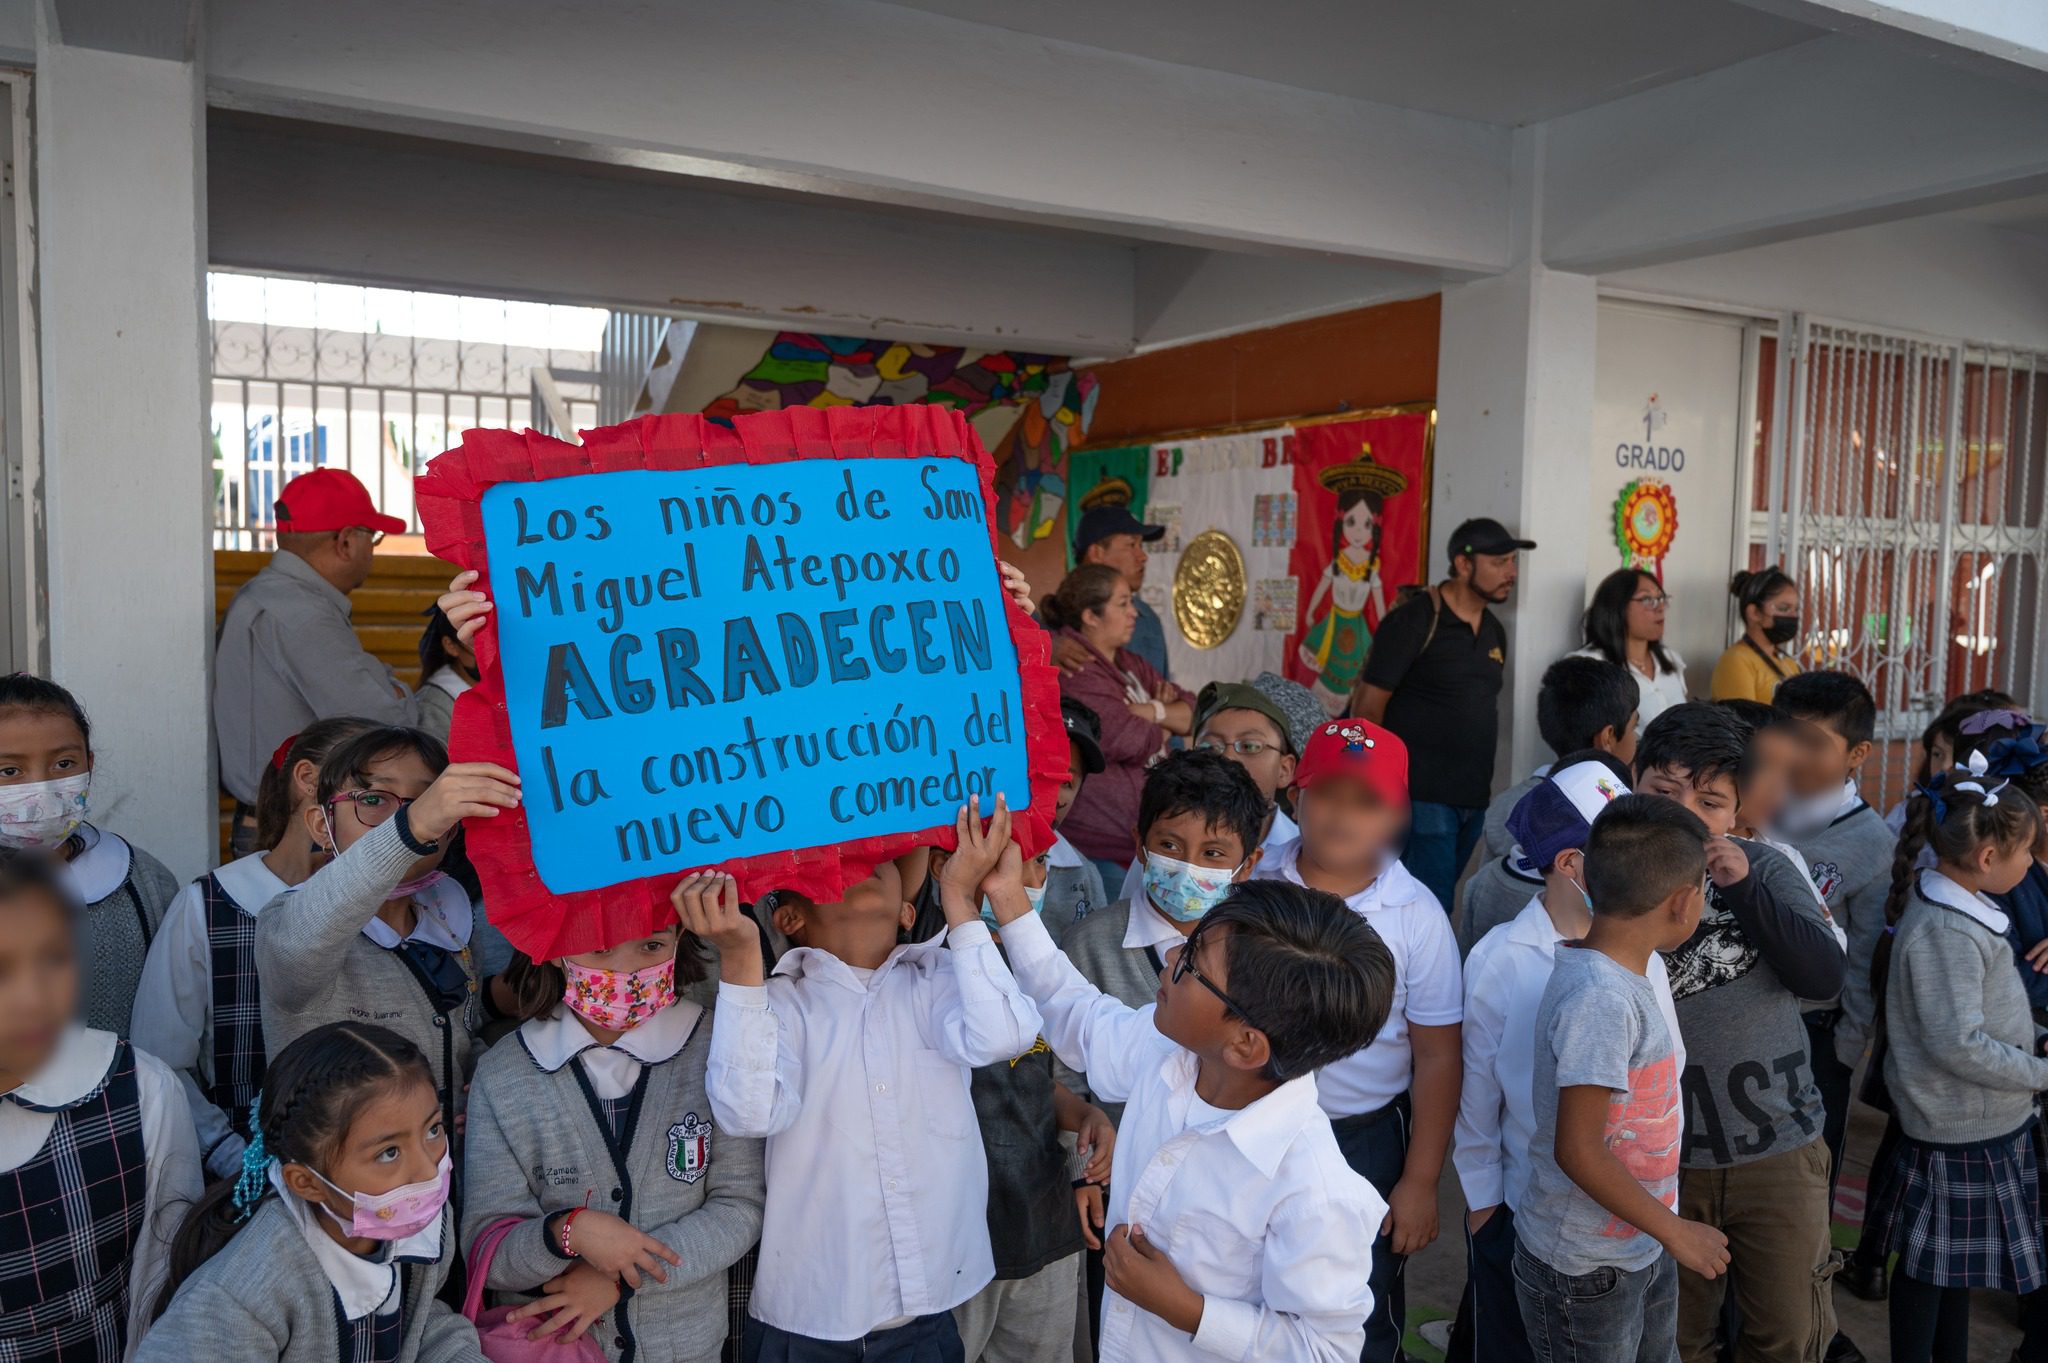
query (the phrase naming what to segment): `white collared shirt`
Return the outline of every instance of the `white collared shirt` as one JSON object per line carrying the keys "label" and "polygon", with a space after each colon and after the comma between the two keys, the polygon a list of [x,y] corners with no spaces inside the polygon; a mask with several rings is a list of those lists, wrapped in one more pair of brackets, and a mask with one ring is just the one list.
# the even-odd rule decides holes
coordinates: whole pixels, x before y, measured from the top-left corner
{"label": "white collared shirt", "polygon": [[1078,868],[1088,864],[1087,859],[1062,835],[1056,832],[1054,842],[1046,855],[1048,868]]}
{"label": "white collared shirt", "polygon": [[399,1265],[403,1262],[436,1262],[440,1257],[442,1215],[415,1235],[383,1244],[373,1257],[365,1258],[347,1250],[316,1222],[324,1214],[285,1187],[279,1162],[272,1160],[267,1177],[283,1210],[298,1228],[335,1293],[345,1318],[352,1321],[399,1308],[395,1298],[400,1289]]}
{"label": "white collared shirt", "polygon": [[1098,1356],[1105,1362],[1183,1360],[1197,1353],[1224,1359],[1355,1361],[1363,1347],[1372,1247],[1387,1206],[1368,1182],[1349,1167],[1317,1102],[1314,1076],[1298,1076],[1235,1113],[1212,1109],[1197,1098],[1198,1060],[1155,1028],[1153,1007],[1133,1010],[1091,986],[1052,942],[1040,922],[1028,915],[1005,929],[1005,944],[1020,979],[1045,1014],[1047,1041],[1064,1062],[1086,1073],[1097,1096],[1126,1103],[1119,1131],[1105,1225],[1137,1225],[1205,1302],[1194,1339],[1109,1291],[1104,1296]]}
{"label": "white collared shirt", "polygon": [[84,822],[75,832],[83,847],[77,856],[62,864],[63,875],[81,903],[88,905],[95,904],[116,892],[128,875],[132,861],[132,849],[124,839]]}
{"label": "white collared shirt", "polygon": [[630,1095],[644,1066],[671,1060],[689,1040],[706,1010],[700,1004],[680,999],[608,1045],[601,1045],[566,1004],[547,1017],[529,1020],[518,1029],[519,1041],[541,1071],[554,1073],[579,1055],[594,1092],[600,1100],[614,1101]]}
{"label": "white collared shirt", "polygon": [[1163,956],[1162,947],[1179,945],[1186,937],[1188,932],[1158,911],[1142,892],[1129,901],[1127,928],[1121,944],[1125,949],[1140,950],[1150,947]]}
{"label": "white collared shirt", "polygon": [[[1262,863],[1274,861],[1288,845],[1299,840],[1299,827],[1284,810],[1275,806],[1265,838],[1261,843]],[[1147,898],[1144,891],[1144,859],[1141,851],[1137,858],[1130,864],[1119,895],[1135,905]]]}
{"label": "white collared shirt", "polygon": [[451,665],[444,665],[426,678],[422,685],[436,687],[452,698],[458,698],[472,687],[472,683]]}
{"label": "white collared shirt", "polygon": [[1972,892],[1936,869],[1929,868],[1921,870],[1919,884],[1921,895],[1931,902],[1960,911],[1994,933],[2003,936],[2009,931],[2010,917],[1992,901],[1980,893]]}
{"label": "white collared shirt", "polygon": [[[129,1270],[129,1315],[123,1359],[132,1359],[149,1324],[168,1264],[170,1242],[186,1209],[201,1196],[203,1182],[191,1118],[182,1093],[169,1068],[138,1048],[134,1052],[143,1147],[147,1163],[144,1222]],[[95,1093],[113,1061],[117,1039],[112,1033],[73,1025],[64,1032],[51,1059],[27,1081],[0,1098],[0,1175],[21,1167],[41,1150],[55,1126],[58,1111]],[[20,1252],[23,1246],[8,1245],[8,1253]]]}
{"label": "white collared shirt", "polygon": [[[1370,885],[1345,899],[1348,905],[1374,928],[1392,955],[1396,973],[1393,999],[1387,1023],[1369,1046],[1324,1068],[1316,1077],[1322,1109],[1333,1118],[1372,1113],[1408,1091],[1413,1070],[1409,1027],[1458,1024],[1463,1016],[1462,984],[1456,942],[1447,917],[1431,892],[1396,859],[1391,859]],[[1257,875],[1303,885],[1297,866],[1300,842],[1288,844],[1270,866],[1262,862]]]}
{"label": "white collared shirt", "polygon": [[[1562,941],[1538,894],[1512,920],[1494,927],[1474,946],[1464,965],[1465,999],[1462,1035],[1464,1071],[1452,1158],[1469,1208],[1478,1209],[1502,1203],[1517,1209],[1530,1175],[1529,1154],[1536,1128],[1532,1090],[1536,1016],[1554,965],[1556,945]],[[1663,957],[1653,951],[1646,973],[1674,1045],[1676,1073],[1684,1073],[1685,1054]]]}
{"label": "white collared shirt", "polygon": [[[165,1062],[177,1075],[194,1119],[199,1143],[208,1171],[217,1178],[237,1175],[244,1144],[230,1116],[207,1100],[202,1085],[213,1081],[213,977],[206,903],[199,880],[186,885],[170,904],[145,960],[133,1009],[130,1033],[136,1044]],[[213,873],[222,890],[242,913],[251,917],[289,886],[264,864],[265,853],[257,852],[221,866]]]}
{"label": "white collared shirt", "polygon": [[820,1340],[854,1340],[887,1322],[949,1310],[985,1287],[995,1272],[986,1224],[987,1168],[969,1088],[971,1069],[1024,1054],[1038,1038],[1040,1015],[1017,987],[985,924],[974,919],[922,944],[899,946],[866,981],[828,952],[800,947],[785,955],[763,988],[720,983],[705,1085],[722,1130],[766,1139],[767,1197],[751,1313],[766,1324]]}
{"label": "white collared shirt", "polygon": [[466,892],[452,877],[445,877],[412,896],[416,910],[413,928],[401,939],[394,928],[380,917],[373,915],[362,929],[363,935],[385,951],[394,949],[404,941],[416,941],[458,953],[468,946],[473,930],[474,910]]}

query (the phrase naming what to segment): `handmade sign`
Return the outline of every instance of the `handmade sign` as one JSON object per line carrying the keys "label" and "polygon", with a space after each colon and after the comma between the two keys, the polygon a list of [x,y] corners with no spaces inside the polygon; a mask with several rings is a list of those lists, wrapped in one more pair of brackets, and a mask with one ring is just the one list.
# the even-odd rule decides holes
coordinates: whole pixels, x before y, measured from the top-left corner
{"label": "handmade sign", "polygon": [[429,550],[480,573],[496,607],[476,642],[482,682],[457,702],[450,747],[453,759],[502,761],[522,774],[522,808],[465,827],[496,925],[536,959],[601,948],[673,921],[667,894],[684,872],[713,866],[734,874],[746,899],[779,889],[831,901],[880,863],[921,845],[950,845],[956,810],[977,795],[985,812],[1006,795],[1027,854],[1050,844],[1055,788],[1066,777],[1067,749],[1045,635],[1004,596],[993,544],[991,462],[962,416],[927,406],[772,411],[737,417],[730,429],[697,416],[657,416],[586,433],[581,447],[527,432],[472,431],[417,481]]}

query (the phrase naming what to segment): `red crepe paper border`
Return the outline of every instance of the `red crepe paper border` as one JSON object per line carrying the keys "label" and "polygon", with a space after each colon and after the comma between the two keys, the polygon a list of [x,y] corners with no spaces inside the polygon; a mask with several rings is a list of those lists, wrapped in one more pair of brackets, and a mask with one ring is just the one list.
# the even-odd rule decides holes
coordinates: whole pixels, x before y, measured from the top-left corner
{"label": "red crepe paper border", "polygon": [[[656,415],[584,432],[581,446],[530,431],[472,430],[415,480],[415,496],[430,553],[481,575],[476,589],[492,591],[481,509],[482,495],[497,483],[629,470],[670,470],[815,459],[935,457],[976,461],[985,508],[995,508],[994,465],[969,423],[956,412],[924,404],[887,407],[801,408],[741,415],[728,428],[698,415]],[[669,896],[682,873],[640,878],[595,890],[556,894],[543,883],[534,865],[524,807],[464,823],[468,852],[481,877],[492,922],[528,957],[546,959],[602,949],[658,929],[675,920]],[[1015,818],[1015,835],[1028,856],[1052,844],[1051,810],[1070,766],[1056,669],[1050,665],[1048,635],[1004,594],[1006,623],[1019,660],[1031,806]],[[736,878],[743,898],[752,902],[771,890],[794,890],[818,902],[834,902],[881,863],[923,846],[954,847],[951,822],[924,830],[713,863]],[[473,641],[482,680],[456,701],[449,745],[453,761],[492,761],[516,769],[493,614]],[[992,519],[988,537],[992,569],[999,553]]]}

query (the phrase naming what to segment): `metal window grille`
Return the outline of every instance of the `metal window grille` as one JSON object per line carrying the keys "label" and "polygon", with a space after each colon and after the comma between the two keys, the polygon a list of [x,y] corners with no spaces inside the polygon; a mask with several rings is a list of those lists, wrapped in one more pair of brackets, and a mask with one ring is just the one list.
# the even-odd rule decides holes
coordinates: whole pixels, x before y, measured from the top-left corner
{"label": "metal window grille", "polygon": [[534,410],[541,375],[576,429],[597,424],[596,353],[431,337],[216,319],[211,324],[212,419],[216,549],[274,548],[274,501],[280,487],[298,473],[333,463],[360,477],[379,507],[419,531],[411,479],[435,455],[459,442],[462,430],[480,427],[553,429],[551,414]]}
{"label": "metal window grille", "polygon": [[2025,352],[1801,317],[1794,318],[1789,366],[1773,364],[1775,348],[1767,341],[1759,378],[1790,373],[1784,398],[1770,406],[1790,437],[1774,460],[1768,431],[1760,431],[1757,492],[1751,516],[1752,564],[1781,560],[1800,583],[1803,648],[1822,666],[1837,667],[1863,677],[1878,702],[1879,724],[1874,787],[1901,794],[1919,757],[1918,738],[1948,698],[1973,690],[1998,687],[2038,711],[2048,700],[2042,653],[2042,573],[2048,554],[2041,465],[2048,438],[2048,358]]}

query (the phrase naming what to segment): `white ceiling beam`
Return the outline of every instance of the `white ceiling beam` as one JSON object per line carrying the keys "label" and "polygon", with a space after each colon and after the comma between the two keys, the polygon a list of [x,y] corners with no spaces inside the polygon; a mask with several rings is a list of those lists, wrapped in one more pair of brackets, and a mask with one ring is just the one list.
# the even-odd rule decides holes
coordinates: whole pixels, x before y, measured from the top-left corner
{"label": "white ceiling beam", "polygon": [[1850,38],[1830,36],[1547,123],[1543,186],[1542,258],[1554,268],[1591,273],[1675,260],[2026,195],[2048,188],[2048,101],[2028,89]]}
{"label": "white ceiling beam", "polygon": [[1457,271],[1485,272],[1504,265],[1508,135],[1503,128],[1089,48],[866,0],[750,0],[745,4],[592,5],[563,0],[353,0],[214,0],[207,6],[209,97],[231,107],[570,155],[753,184],[1200,246],[1343,255]]}
{"label": "white ceiling beam", "polygon": [[791,203],[632,178],[582,174],[555,164],[469,159],[440,150],[375,146],[216,119],[210,131],[208,166],[210,257],[219,266],[402,287],[647,310],[670,315],[931,343],[1069,354],[1120,354],[1132,349],[1133,250],[1128,246],[805,203]]}
{"label": "white ceiling beam", "polygon": [[1436,292],[1444,286],[1443,274],[1344,259],[1239,255],[1170,245],[1146,245],[1137,251],[1135,308],[1139,348],[1180,344]]}
{"label": "white ceiling beam", "polygon": [[1971,67],[1990,74],[2035,80],[2048,76],[2048,7],[2037,0],[1740,0],[1749,7],[1832,30],[1894,43],[1909,51]]}

